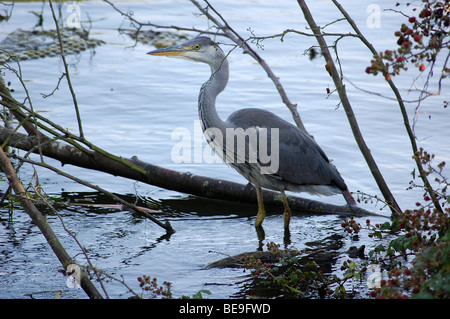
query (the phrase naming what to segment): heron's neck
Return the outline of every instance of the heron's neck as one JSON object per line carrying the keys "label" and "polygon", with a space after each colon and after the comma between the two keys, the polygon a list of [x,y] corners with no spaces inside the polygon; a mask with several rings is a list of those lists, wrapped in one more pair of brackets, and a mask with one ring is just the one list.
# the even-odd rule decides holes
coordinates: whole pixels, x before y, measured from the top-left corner
{"label": "heron's neck", "polygon": [[211,76],[209,80],[202,85],[199,97],[199,108],[198,110],[203,130],[214,127],[220,129],[225,127],[225,123],[219,116],[216,110],[215,103],[217,95],[223,91],[227,84],[229,76],[229,70],[228,63],[225,57],[210,65],[211,67]]}

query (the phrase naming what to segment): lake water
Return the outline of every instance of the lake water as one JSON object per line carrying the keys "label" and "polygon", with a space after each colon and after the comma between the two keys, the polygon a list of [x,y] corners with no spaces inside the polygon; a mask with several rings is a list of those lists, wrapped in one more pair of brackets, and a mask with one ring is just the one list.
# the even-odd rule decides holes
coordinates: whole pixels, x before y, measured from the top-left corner
{"label": "lake water", "polygon": [[[238,269],[203,269],[210,263],[227,256],[257,250],[259,243],[254,227],[256,207],[206,200],[117,177],[64,165],[65,171],[115,193],[148,203],[164,212],[158,219],[171,222],[176,232],[168,238],[158,226],[129,212],[70,205],[56,206],[66,225],[86,248],[95,266],[127,282],[135,291],[140,292],[136,278],[145,274],[172,283],[174,297],[190,296],[201,289],[210,289],[212,298],[229,298],[240,292],[242,285],[235,285],[247,274]],[[98,1],[82,1],[79,5],[83,27],[90,29],[90,36],[105,41],[104,45],[68,57],[72,81],[80,107],[85,137],[103,149],[123,157],[138,156],[141,160],[175,170],[239,182],[247,183],[240,175],[223,163],[175,163],[170,154],[177,141],[171,140],[171,133],[179,127],[194,133],[197,123],[197,97],[200,86],[209,76],[209,67],[185,61],[145,55],[155,47],[142,44],[117,31],[118,27],[130,29],[130,24],[106,3]],[[267,40],[257,50],[280,79],[291,101],[297,104],[304,124],[340,171],[350,190],[381,196],[354,139],[336,93],[327,97],[326,88],[333,88],[332,80],[325,71],[322,57],[311,61],[305,51],[317,42],[312,38],[290,34],[281,42],[277,39]],[[346,82],[349,97],[366,142],[399,204],[403,209],[412,208],[421,197],[421,190],[406,190],[415,166],[399,109],[385,81],[364,72],[371,59],[370,52],[356,39],[348,38],[338,42],[339,55],[345,77],[359,87],[390,98],[365,93]],[[11,217],[6,207],[0,210],[0,298],[22,298],[28,293],[62,289],[79,298],[86,298],[82,290],[68,289],[59,263],[37,228],[30,221],[29,217],[17,207]],[[236,49],[229,56],[231,77],[227,88],[218,98],[217,107],[222,118],[242,107],[259,107],[267,109],[292,122],[291,116],[263,69],[247,55]],[[234,29],[247,38],[252,30],[258,36],[277,34],[288,28],[306,31],[306,23],[296,1],[221,1],[212,2]],[[20,62],[23,78],[32,99],[34,109],[76,134],[77,124],[73,105],[65,80],[51,97],[43,99],[42,95],[53,91],[64,69],[58,56]],[[419,108],[415,130],[420,146],[437,156],[436,161],[450,161],[449,110],[443,107],[443,101],[448,99],[448,82],[443,81],[442,95],[424,100]],[[395,12],[383,10],[392,7],[392,1],[341,1],[370,42],[380,51],[395,48],[394,32],[403,21]],[[189,1],[172,0],[143,2],[121,1],[115,2],[123,11],[133,11],[136,19],[163,25],[206,28],[210,25]],[[303,249],[311,242],[319,242],[333,234],[342,234],[339,216],[295,215],[291,221],[291,248]],[[106,199],[92,190],[40,168],[35,168],[46,193],[63,199],[67,203],[103,203]],[[54,29],[49,7],[39,2],[15,3],[12,18],[0,23],[0,41],[17,28],[31,30],[38,20],[30,11],[44,11],[44,29]],[[281,212],[270,211],[264,223],[266,242],[282,243],[284,234]],[[341,17],[330,1],[310,1],[309,5],[318,25],[324,25]],[[86,263],[77,246],[62,228],[58,217],[49,215],[49,222],[70,254],[80,263]],[[418,88],[426,80],[413,69],[394,79],[406,100],[415,100],[418,93],[408,92],[417,76]],[[5,81],[11,81],[15,99],[22,101],[26,94],[13,74],[4,70]],[[125,288],[116,282],[106,282],[109,297],[120,298],[130,297]],[[368,250],[378,243],[362,240],[354,242],[344,237],[340,239],[340,251],[346,251],[349,246],[365,244]],[[381,9],[380,26],[370,24],[368,8],[373,3]],[[19,172],[24,184],[33,183],[34,168],[26,165]],[[379,203],[361,204],[367,209],[388,217],[390,212]],[[337,204],[345,204],[342,196],[324,197],[303,196]],[[329,32],[349,32],[344,21],[329,26]],[[67,2],[61,6],[63,20],[71,15]],[[410,103],[406,105],[412,120],[417,103]],[[0,190],[7,189],[3,176],[0,180]],[[61,167],[54,160],[46,159],[48,163]],[[52,293],[35,296],[53,297]],[[385,221],[382,217],[370,219]],[[226,44],[229,40],[217,39]],[[222,45],[225,50],[233,47]]]}

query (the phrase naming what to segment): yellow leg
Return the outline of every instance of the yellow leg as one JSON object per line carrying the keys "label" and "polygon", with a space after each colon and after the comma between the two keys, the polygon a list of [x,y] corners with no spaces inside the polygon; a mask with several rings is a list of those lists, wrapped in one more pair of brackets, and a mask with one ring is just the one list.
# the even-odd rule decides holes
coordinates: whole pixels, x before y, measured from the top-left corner
{"label": "yellow leg", "polygon": [[288,229],[291,215],[291,211],[288,203],[287,200],[284,190],[281,190],[282,200],[283,198],[284,210],[283,217],[285,229]]}
{"label": "yellow leg", "polygon": [[258,211],[256,219],[255,226],[258,227],[262,224],[266,215],[265,213],[264,204],[263,200],[262,191],[261,187],[257,186],[256,185],[257,197],[258,207]]}

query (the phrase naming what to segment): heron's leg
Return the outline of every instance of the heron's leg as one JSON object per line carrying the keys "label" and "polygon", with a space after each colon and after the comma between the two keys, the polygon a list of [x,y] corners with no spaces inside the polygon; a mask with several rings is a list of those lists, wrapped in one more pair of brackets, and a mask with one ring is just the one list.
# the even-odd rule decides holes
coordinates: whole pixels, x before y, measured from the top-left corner
{"label": "heron's leg", "polygon": [[266,215],[265,213],[264,204],[263,200],[262,191],[261,187],[257,186],[256,187],[257,197],[258,207],[258,211],[256,219],[255,226],[257,227],[261,226],[262,223]]}
{"label": "heron's leg", "polygon": [[283,217],[285,229],[288,229],[291,215],[291,211],[288,203],[287,200],[284,190],[279,191],[281,192],[283,202],[284,206],[284,210]]}

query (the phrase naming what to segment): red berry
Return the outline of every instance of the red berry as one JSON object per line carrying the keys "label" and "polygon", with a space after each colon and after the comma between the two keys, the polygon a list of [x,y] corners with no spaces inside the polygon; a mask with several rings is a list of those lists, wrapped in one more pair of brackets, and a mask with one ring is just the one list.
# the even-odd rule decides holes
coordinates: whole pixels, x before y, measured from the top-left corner
{"label": "red berry", "polygon": [[410,17],[408,21],[411,23],[414,23],[416,20],[416,18],[414,17]]}
{"label": "red berry", "polygon": [[400,55],[397,59],[397,62],[401,63],[402,61],[403,63],[404,58],[401,56]]}
{"label": "red berry", "polygon": [[413,30],[408,28],[405,33],[408,35],[412,34],[413,32]]}
{"label": "red berry", "polygon": [[420,71],[424,71],[426,67],[425,66],[424,64],[421,64],[419,68]]}
{"label": "red berry", "polygon": [[410,276],[411,274],[411,270],[409,269],[405,269],[404,272],[405,275]]}
{"label": "red berry", "polygon": [[420,42],[422,38],[422,36],[417,34],[414,36],[414,40],[417,42]]}
{"label": "red berry", "polygon": [[408,41],[404,41],[404,43],[403,41],[401,45],[404,47],[406,47],[410,46],[410,42]]}

